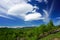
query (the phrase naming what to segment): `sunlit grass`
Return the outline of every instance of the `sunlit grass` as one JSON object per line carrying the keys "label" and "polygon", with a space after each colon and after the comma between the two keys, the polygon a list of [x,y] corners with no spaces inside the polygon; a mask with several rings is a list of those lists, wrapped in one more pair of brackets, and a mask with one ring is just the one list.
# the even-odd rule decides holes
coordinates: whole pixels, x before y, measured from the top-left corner
{"label": "sunlit grass", "polygon": [[54,38],[60,38],[60,32],[57,32],[59,33],[48,35],[48,36],[41,39],[39,40],[50,40]]}

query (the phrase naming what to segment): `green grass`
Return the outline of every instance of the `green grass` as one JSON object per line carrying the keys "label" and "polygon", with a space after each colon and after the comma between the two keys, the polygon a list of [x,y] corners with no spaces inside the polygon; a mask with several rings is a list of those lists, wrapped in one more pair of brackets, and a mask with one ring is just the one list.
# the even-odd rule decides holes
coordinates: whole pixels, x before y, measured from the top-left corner
{"label": "green grass", "polygon": [[50,40],[54,38],[60,38],[60,32],[57,32],[59,33],[48,35],[48,36],[41,39],[39,40]]}

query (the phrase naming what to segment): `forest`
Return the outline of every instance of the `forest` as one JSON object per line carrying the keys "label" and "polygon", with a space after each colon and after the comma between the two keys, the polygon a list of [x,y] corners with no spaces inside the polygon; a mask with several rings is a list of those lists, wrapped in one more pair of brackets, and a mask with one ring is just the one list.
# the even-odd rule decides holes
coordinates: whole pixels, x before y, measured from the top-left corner
{"label": "forest", "polygon": [[[34,27],[29,27],[17,28],[10,28],[6,27],[2,28],[1,26],[0,30],[0,40],[53,40],[53,38],[58,38],[56,37],[60,38],[60,25],[54,26],[56,25],[54,25],[52,20],[50,20],[50,22],[46,24],[41,24],[40,26]],[[53,36],[52,37],[52,35],[53,35]]]}

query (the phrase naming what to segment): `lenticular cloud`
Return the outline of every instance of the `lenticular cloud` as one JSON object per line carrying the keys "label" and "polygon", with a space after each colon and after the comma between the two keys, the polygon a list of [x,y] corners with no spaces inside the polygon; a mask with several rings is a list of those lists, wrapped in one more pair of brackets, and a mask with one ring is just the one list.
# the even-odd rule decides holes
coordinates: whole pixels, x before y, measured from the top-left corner
{"label": "lenticular cloud", "polygon": [[[0,11],[2,11],[3,14],[4,11],[4,14],[9,15],[10,15],[23,19],[25,21],[36,20],[40,20],[40,18],[43,19],[46,17],[41,18],[42,15],[40,13],[36,12],[36,9],[39,7],[35,6],[33,6],[27,2],[30,0],[6,0],[8,1],[4,0],[1,0],[0,3]],[[5,18],[10,18],[9,16],[7,17],[7,16],[3,15],[2,17],[4,17],[5,16]],[[30,11],[30,14],[27,15],[27,13],[29,13]],[[46,15],[47,15],[47,14],[46,13]],[[1,14],[1,13],[0,13],[0,14]]]}

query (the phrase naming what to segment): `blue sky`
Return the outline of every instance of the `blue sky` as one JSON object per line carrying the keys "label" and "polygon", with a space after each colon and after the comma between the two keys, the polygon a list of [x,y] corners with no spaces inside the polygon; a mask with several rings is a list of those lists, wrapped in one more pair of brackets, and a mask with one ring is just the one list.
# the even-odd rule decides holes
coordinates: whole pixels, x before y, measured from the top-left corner
{"label": "blue sky", "polygon": [[60,23],[60,1],[58,0],[0,0],[0,26],[37,26],[41,24],[45,24],[49,22],[49,20],[53,20],[53,21],[55,25],[59,25]]}

